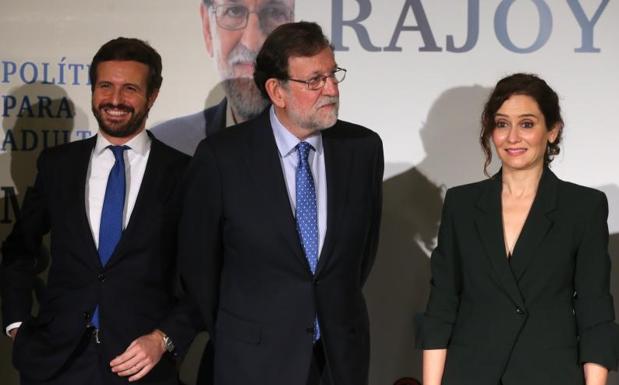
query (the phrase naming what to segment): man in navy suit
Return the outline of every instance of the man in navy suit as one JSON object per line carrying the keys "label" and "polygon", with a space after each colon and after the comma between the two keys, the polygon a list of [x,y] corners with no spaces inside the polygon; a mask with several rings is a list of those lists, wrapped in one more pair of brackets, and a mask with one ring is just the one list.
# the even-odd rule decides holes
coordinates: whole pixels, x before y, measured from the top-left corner
{"label": "man in navy suit", "polygon": [[361,385],[368,383],[369,349],[369,320],[362,289],[373,264],[377,247],[381,208],[383,161],[382,142],[376,133],[358,125],[338,120],[339,84],[344,78],[345,70],[337,66],[331,46],[316,23],[299,22],[279,26],[266,40],[257,58],[254,78],[258,87],[273,105],[255,119],[227,129],[202,141],[189,168],[179,235],[181,273],[193,298],[197,301],[214,343],[213,375],[215,385],[265,385],[316,384]]}
{"label": "man in navy suit", "polygon": [[[146,119],[161,86],[161,57],[152,47],[138,39],[118,38],[105,43],[94,56],[90,69],[92,89],[92,110],[99,124],[99,132],[95,137],[45,150],[40,154],[36,181],[25,197],[21,215],[2,248],[2,296],[3,326],[14,342],[14,364],[20,373],[22,384],[50,385],[55,384],[113,384],[139,380],[145,384],[178,384],[175,357],[184,354],[201,322],[186,303],[176,295],[179,287],[175,260],[177,216],[176,191],[189,157],[161,143],[145,130]],[[47,285],[40,300],[38,316],[31,316],[32,294],[36,261],[44,235],[50,233],[51,259]]]}

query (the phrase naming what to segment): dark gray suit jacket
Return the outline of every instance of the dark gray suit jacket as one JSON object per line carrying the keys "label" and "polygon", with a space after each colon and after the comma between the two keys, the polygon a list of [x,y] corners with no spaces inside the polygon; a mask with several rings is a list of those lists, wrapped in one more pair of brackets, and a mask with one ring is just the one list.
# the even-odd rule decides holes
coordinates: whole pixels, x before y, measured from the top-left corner
{"label": "dark gray suit jacket", "polygon": [[431,293],[418,342],[423,349],[448,348],[443,385],[522,385],[584,385],[582,363],[593,362],[612,368],[616,368],[619,349],[612,297],[609,292],[610,259],[608,254],[607,201],[602,192],[559,180],[549,169],[545,169],[534,201],[511,257],[506,257],[503,234],[500,173],[488,180],[451,189],[446,194],[437,247],[431,257],[432,274]]}

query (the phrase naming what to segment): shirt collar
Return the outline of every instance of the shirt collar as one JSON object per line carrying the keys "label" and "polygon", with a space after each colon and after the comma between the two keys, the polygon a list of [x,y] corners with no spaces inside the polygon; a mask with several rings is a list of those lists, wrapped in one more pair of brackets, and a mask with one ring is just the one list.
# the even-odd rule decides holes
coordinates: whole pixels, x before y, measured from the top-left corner
{"label": "shirt collar", "polygon": [[[133,151],[141,155],[145,155],[148,151],[150,144],[151,140],[146,131],[147,130],[142,130],[142,131],[126,143],[124,144],[127,146]],[[100,155],[107,147],[113,145],[103,135],[99,134],[97,136],[94,152],[96,155]]]}
{"label": "shirt collar", "polygon": [[[301,142],[301,140],[292,134],[280,121],[277,117],[273,105],[270,108],[270,121],[273,131],[276,143],[281,157],[286,157],[295,151],[297,144]],[[310,144],[317,153],[321,154],[323,149],[322,142],[322,137],[319,132],[307,138],[304,141]]]}
{"label": "shirt collar", "polygon": [[236,119],[235,121],[234,115],[232,111],[231,104],[228,99],[228,101],[226,105],[226,127],[229,127],[237,124]]}

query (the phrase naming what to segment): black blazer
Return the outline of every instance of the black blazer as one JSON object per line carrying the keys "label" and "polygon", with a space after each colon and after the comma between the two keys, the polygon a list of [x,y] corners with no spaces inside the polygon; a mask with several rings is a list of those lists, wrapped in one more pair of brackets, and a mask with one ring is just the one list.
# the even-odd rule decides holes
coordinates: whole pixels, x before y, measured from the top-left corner
{"label": "black blazer", "polygon": [[591,361],[614,369],[617,361],[616,327],[614,323],[613,301],[609,291],[610,261],[608,253],[607,200],[602,192],[559,180],[549,169],[545,169],[535,199],[510,259],[506,257],[503,236],[500,173],[488,180],[451,189],[446,194],[437,248],[431,258],[432,273],[431,292],[418,343],[424,349],[448,348],[443,384],[474,385],[520,384],[559,385],[584,384],[582,363]]}
{"label": "black blazer", "polygon": [[214,384],[219,385],[285,385],[305,383],[311,358],[314,315],[318,314],[328,363],[336,385],[362,385],[367,383],[369,355],[369,320],[362,289],[370,271],[376,253],[380,218],[383,165],[382,143],[376,133],[354,124],[338,121],[335,126],[322,132],[327,178],[327,231],[314,278],[301,248],[267,108],[257,119],[225,130],[206,139],[200,144],[189,169],[187,193],[180,228],[180,253],[181,273],[187,282],[189,291],[197,300],[214,343]]}
{"label": "black blazer", "polygon": [[[2,278],[2,293],[3,327],[17,321],[23,321],[14,344],[14,365],[23,374],[35,379],[43,380],[54,376],[68,359],[82,337],[96,305],[101,309],[101,346],[108,361],[125,350],[133,339],[159,328],[172,338],[180,355],[184,353],[199,326],[186,305],[178,300],[175,293],[178,283],[175,254],[176,244],[176,231],[179,209],[174,193],[189,157],[165,145],[152,137],[151,151],[135,205],[130,220],[114,253],[106,266],[102,267],[92,236],[85,209],[85,189],[89,160],[96,141],[96,137],[51,148],[42,152],[38,161],[38,173],[34,186],[25,197],[21,217],[3,245]],[[40,251],[42,237],[50,232],[51,259],[47,287],[41,300],[38,317],[30,317],[34,276],[32,267]],[[177,378],[174,360],[165,356],[144,380],[146,382]]]}

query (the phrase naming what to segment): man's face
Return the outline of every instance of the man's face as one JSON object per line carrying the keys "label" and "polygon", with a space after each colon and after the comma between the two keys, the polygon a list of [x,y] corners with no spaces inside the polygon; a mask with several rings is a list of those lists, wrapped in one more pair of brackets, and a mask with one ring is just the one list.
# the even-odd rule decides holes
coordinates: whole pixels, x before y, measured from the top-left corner
{"label": "man's face", "polygon": [[92,111],[99,124],[100,129],[104,135],[115,138],[131,138],[144,129],[146,117],[157,96],[157,90],[153,91],[151,95],[147,95],[147,86],[149,70],[148,66],[142,63],[134,61],[104,61],[97,65],[97,76],[92,95]]}
{"label": "man's face", "polygon": [[253,75],[256,57],[268,34],[279,25],[293,21],[294,0],[213,0],[212,4],[207,6],[202,2],[201,9],[204,36],[208,54],[215,59],[220,77],[229,100],[238,120],[244,121],[254,117],[266,107],[267,103],[261,95],[253,81]]}
{"label": "man's face", "polygon": [[[285,115],[285,126],[294,127],[299,131],[309,133],[328,128],[334,125],[337,121],[339,106],[339,93],[338,84],[331,78],[327,78],[323,88],[316,90],[308,89],[307,84],[291,81],[287,81],[282,88],[285,106],[283,111]],[[332,75],[337,68],[332,49],[328,46],[314,56],[308,57],[291,57],[288,61],[288,74],[290,79],[307,80],[317,77]]]}

